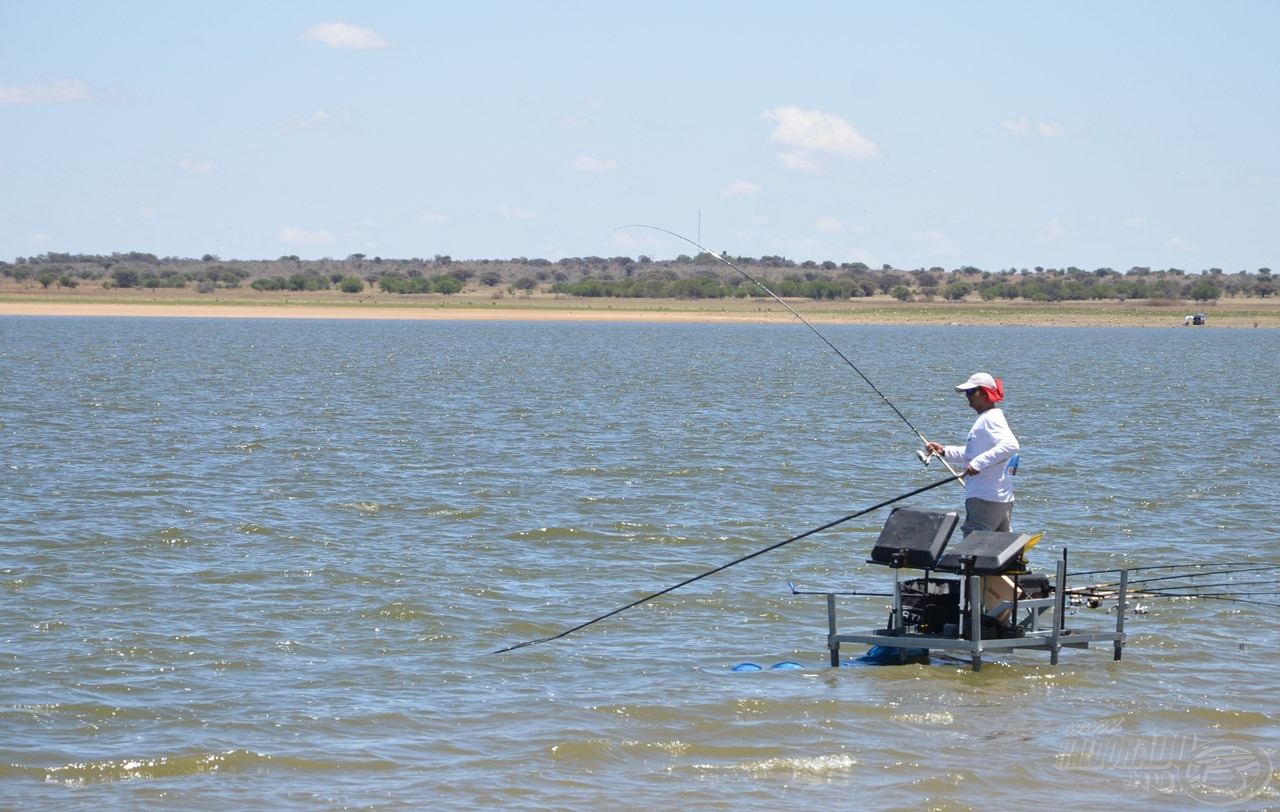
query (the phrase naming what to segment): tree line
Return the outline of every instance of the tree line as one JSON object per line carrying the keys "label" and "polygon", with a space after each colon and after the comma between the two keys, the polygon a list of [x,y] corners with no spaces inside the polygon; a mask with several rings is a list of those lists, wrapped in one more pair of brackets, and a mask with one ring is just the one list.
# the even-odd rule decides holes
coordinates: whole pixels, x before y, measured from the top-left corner
{"label": "tree line", "polygon": [[[52,252],[0,263],[0,276],[49,288],[92,282],[107,288],[192,288],[201,293],[247,286],[261,291],[315,291],[335,289],[355,295],[371,288],[390,294],[458,294],[469,288],[516,294],[539,292],[574,297],[710,299],[761,296],[764,292],[711,254],[681,255],[672,260],[655,260],[650,257],[576,257],[560,259],[458,260],[443,254],[431,258],[389,259],[353,254],[344,259],[303,260],[291,254],[274,260],[226,261],[209,253],[199,259],[166,257],[140,252],[89,255]],[[1209,301],[1224,297],[1271,297],[1278,287],[1269,268],[1228,273],[1216,267],[1194,272],[1176,268],[1131,267],[1123,272],[1109,268],[1011,268],[989,271],[972,266],[901,269],[887,265],[875,270],[863,263],[796,262],[780,256],[729,258],[780,296],[833,301],[887,294],[903,301],[995,299],[1042,301],[1157,299]]]}

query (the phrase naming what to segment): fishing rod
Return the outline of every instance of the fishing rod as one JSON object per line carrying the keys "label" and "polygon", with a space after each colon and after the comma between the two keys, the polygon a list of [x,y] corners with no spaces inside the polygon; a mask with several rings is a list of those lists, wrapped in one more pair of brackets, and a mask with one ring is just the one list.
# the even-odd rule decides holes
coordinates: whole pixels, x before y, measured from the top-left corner
{"label": "fishing rod", "polygon": [[[1181,597],[1202,597],[1206,599],[1220,600],[1228,602],[1243,603],[1252,605],[1276,608],[1280,608],[1280,603],[1268,602],[1250,599],[1235,597],[1227,597],[1228,592],[1223,594],[1209,594],[1201,596],[1197,595],[1189,596],[1178,596]],[[1160,597],[1168,597],[1166,596],[1157,596]]]}
{"label": "fishing rod", "polygon": [[[1241,593],[1229,592],[1199,594],[1195,593],[1171,593],[1142,591],[1138,593],[1128,593],[1128,599],[1135,600],[1143,598],[1174,598],[1218,600],[1267,607],[1280,608],[1280,603],[1258,600],[1254,598],[1238,597],[1242,595],[1259,595],[1278,596],[1275,592],[1254,593],[1250,592]],[[1090,608],[1095,608],[1103,601],[1117,599],[1117,593],[1096,593],[1081,592],[1077,590],[1067,590],[1068,595],[1089,599]]]}
{"label": "fishing rod", "polygon": [[[1182,584],[1165,582],[1181,580],[1201,579],[1234,575],[1256,576],[1267,570],[1278,569],[1280,565],[1264,564],[1239,565],[1235,564],[1227,564],[1219,568],[1202,572],[1174,574],[1131,579],[1127,582],[1129,587],[1146,584],[1164,583],[1163,589],[1190,589],[1210,586],[1247,585],[1254,582],[1236,581],[1213,584],[1194,582]],[[1117,582],[1104,582],[1091,585],[1088,589],[1098,589],[1117,585]],[[1131,572],[1159,569],[1167,569],[1171,567],[1155,567],[1151,568],[1134,568]],[[1077,573],[1074,575],[1085,575],[1105,573],[1112,570],[1102,570],[1091,572]]]}
{"label": "fishing rod", "polygon": [[1265,606],[1280,606],[1280,604],[1274,602],[1258,600],[1254,596],[1278,597],[1276,592],[1234,592],[1188,593],[1160,592],[1145,592],[1139,593],[1143,596],[1171,598],[1193,598],[1222,600],[1239,602]]}
{"label": "fishing rod", "polygon": [[[1200,572],[1195,572],[1184,574],[1173,574],[1159,577],[1165,579],[1202,577],[1208,575],[1214,575],[1255,570],[1280,569],[1280,564],[1272,564],[1261,562],[1237,561],[1218,564],[1196,563],[1129,568],[1131,572],[1146,572],[1182,569],[1213,568]],[[1072,573],[1073,576],[1095,575],[1119,571],[1115,569],[1102,569]],[[1153,577],[1142,580],[1155,580]]]}
{"label": "fishing rod", "polygon": [[953,477],[948,477],[827,523],[786,539],[685,580],[554,635],[523,642],[502,648],[492,652],[497,654],[563,638],[585,628],[685,586],[781,547],[911,497],[953,481]]}
{"label": "fishing rod", "polygon": [[[644,228],[662,232],[685,242],[720,261],[740,274],[749,282],[757,286],[784,307],[820,339],[873,390],[920,440],[925,445],[929,442],[907,417],[841,350],[788,303],[760,281],[745,271],[722,254],[709,250],[698,242],[665,228],[644,224],[629,224],[613,229],[616,231],[627,228]],[[963,484],[959,475],[944,458],[939,457],[950,474]],[[926,467],[932,456],[917,450],[917,456]]]}
{"label": "fishing rod", "polygon": [[[1278,569],[1280,565],[1251,562],[1230,562],[1209,570],[1198,572],[1185,572],[1127,580],[1126,585],[1131,597],[1164,598],[1193,598],[1222,600],[1271,607],[1280,607],[1276,602],[1258,600],[1258,597],[1280,597],[1280,589],[1272,582],[1253,580],[1264,571]],[[1100,601],[1114,599],[1118,595],[1115,582],[1103,582],[1087,586],[1067,589],[1066,594],[1090,600],[1091,606]],[[1197,564],[1138,568],[1131,571],[1150,570],[1182,570],[1209,565]],[[1075,575],[1092,575],[1113,572],[1115,570],[1095,570]],[[1208,592],[1209,589],[1231,589],[1227,591]],[[1228,578],[1220,581],[1209,580],[1216,577]],[[1245,576],[1240,579],[1229,579],[1234,575]]]}
{"label": "fishing rod", "polygon": [[[1231,596],[1235,597],[1246,596],[1266,596],[1280,598],[1280,592],[1274,589],[1269,589],[1257,591],[1249,590],[1244,591],[1236,590],[1213,592],[1180,591],[1194,587],[1178,587],[1170,589],[1139,589],[1126,592],[1130,597],[1201,598]],[[1099,590],[1088,588],[1066,590],[1068,595],[1076,596],[1099,600],[1108,600],[1118,596],[1118,591],[1113,589]],[[1251,587],[1265,585],[1259,584],[1221,584],[1212,585],[1214,589],[1235,586]]]}
{"label": "fishing rod", "polygon": [[[1133,591],[1140,592],[1161,593],[1174,594],[1174,590],[1191,590],[1213,588],[1222,588],[1236,586],[1263,586],[1267,585],[1254,581],[1221,581],[1210,583],[1167,584],[1150,587],[1139,586]],[[1132,581],[1129,586],[1134,587]],[[1136,582],[1141,585],[1143,581]]]}

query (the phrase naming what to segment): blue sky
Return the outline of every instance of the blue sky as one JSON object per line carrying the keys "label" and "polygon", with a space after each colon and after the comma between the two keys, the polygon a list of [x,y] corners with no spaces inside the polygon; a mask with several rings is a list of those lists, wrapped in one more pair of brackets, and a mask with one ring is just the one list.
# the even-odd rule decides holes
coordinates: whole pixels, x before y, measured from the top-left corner
{"label": "blue sky", "polygon": [[731,254],[917,267],[1133,267],[1245,270],[1280,266],[1280,102],[1280,4],[1269,2],[574,2],[89,2],[3,0],[0,11],[0,260],[52,251],[94,253],[144,251],[166,256],[271,259],[282,255],[485,258],[647,255],[668,259],[691,248],[658,232],[618,227],[639,222],[664,227]]}

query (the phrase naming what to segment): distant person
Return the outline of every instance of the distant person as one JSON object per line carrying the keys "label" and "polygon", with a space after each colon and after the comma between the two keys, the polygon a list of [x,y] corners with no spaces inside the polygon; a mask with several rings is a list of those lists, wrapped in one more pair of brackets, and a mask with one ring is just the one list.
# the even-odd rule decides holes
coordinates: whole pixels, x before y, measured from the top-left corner
{"label": "distant person", "polygon": [[966,517],[961,529],[964,537],[977,530],[1010,532],[1014,496],[1012,476],[1016,471],[1016,456],[1020,449],[1019,442],[1009,427],[1003,411],[995,406],[1004,398],[1002,382],[981,371],[954,388],[965,395],[969,406],[978,413],[964,446],[947,446],[931,441],[926,443],[927,453],[941,457],[949,463],[961,466],[966,490]]}

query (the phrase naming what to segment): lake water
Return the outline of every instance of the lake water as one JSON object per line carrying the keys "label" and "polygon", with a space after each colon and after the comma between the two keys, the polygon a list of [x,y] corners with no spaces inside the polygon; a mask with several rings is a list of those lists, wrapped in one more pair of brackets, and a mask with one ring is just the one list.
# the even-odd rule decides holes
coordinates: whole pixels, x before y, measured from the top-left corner
{"label": "lake water", "polygon": [[[879,511],[749,561],[556,641],[495,655],[495,649],[558,632],[773,543],[939,479],[913,457],[919,440],[873,391],[802,325],[770,326],[30,318],[0,318],[0,808],[97,810],[530,809],[583,810],[846,808],[950,810],[1053,807],[1274,808],[1280,801],[1269,772],[1280,748],[1276,607],[1218,601],[1154,599],[1126,624],[1131,639],[1119,664],[1103,649],[991,657],[978,674],[962,662],[830,669],[823,598],[790,594],[788,580],[801,589],[884,590],[892,573],[865,563],[886,513]],[[1015,528],[1046,533],[1031,562],[1048,572],[1065,547],[1073,570],[1244,561],[1280,565],[1276,508],[1280,446],[1280,334],[1267,330],[851,327],[820,328],[929,437],[960,444],[973,416],[951,387],[979,368],[1005,378],[1009,421],[1023,443]],[[848,598],[840,606],[846,628],[883,624],[884,600]],[[903,504],[962,510],[962,491],[947,484]],[[1071,623],[1112,625],[1105,609],[1080,609]],[[753,674],[730,670],[743,661],[766,666]]]}

